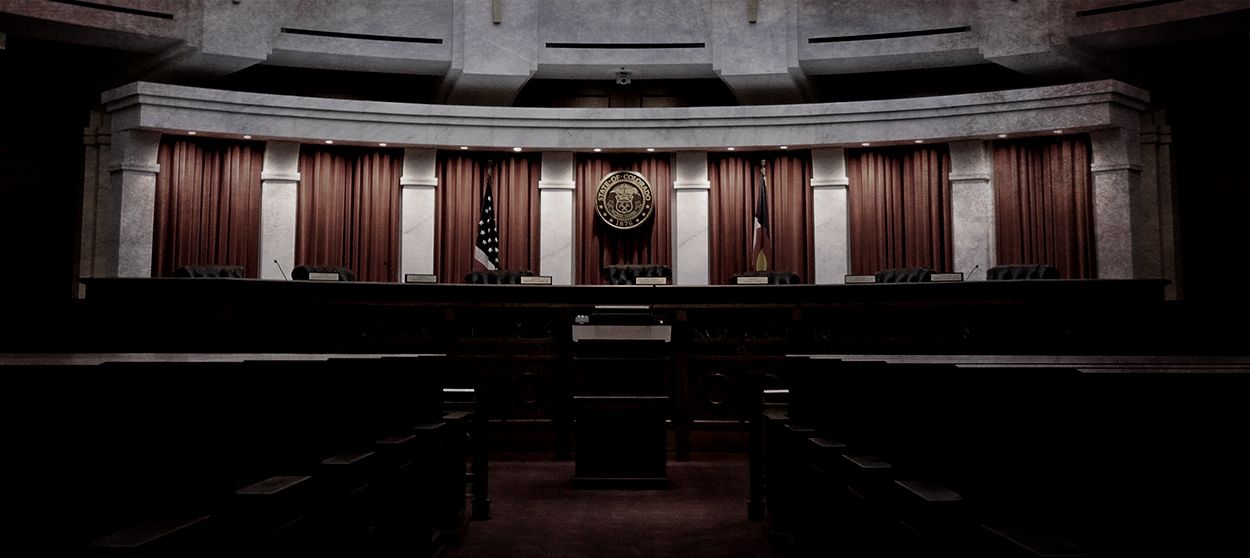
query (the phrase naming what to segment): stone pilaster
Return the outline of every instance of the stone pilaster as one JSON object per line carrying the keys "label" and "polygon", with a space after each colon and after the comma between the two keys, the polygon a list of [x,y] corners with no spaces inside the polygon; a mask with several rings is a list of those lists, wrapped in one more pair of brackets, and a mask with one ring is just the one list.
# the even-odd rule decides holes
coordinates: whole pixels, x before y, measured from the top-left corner
{"label": "stone pilaster", "polygon": [[674,284],[685,285],[709,285],[709,201],[710,183],[708,179],[707,154],[702,151],[683,151],[676,154],[673,208],[673,224]]}
{"label": "stone pilaster", "polygon": [[295,249],[298,203],[299,167],[299,142],[269,141],[266,145],[262,170],[262,179],[259,266],[259,279],[289,279],[293,267],[299,262],[295,262]]}
{"label": "stone pilaster", "polygon": [[954,272],[965,273],[965,280],[984,280],[989,267],[995,265],[996,259],[994,196],[992,185],[992,154],[989,142],[975,140],[950,142],[951,163],[950,178],[952,193],[952,227]]}
{"label": "stone pilaster", "polygon": [[850,235],[849,224],[848,187],[844,149],[840,147],[812,149],[813,224],[814,230],[815,284],[841,284],[850,269]]}
{"label": "stone pilaster", "polygon": [[544,152],[542,156],[540,182],[540,252],[539,273],[552,277],[553,284],[573,285],[575,264],[574,235],[575,218],[574,189],[574,157],[572,152]]}
{"label": "stone pilaster", "polygon": [[157,155],[161,134],[155,131],[137,130],[125,130],[112,134],[112,144],[109,189],[97,198],[97,261],[105,272],[102,276],[131,277],[151,277],[152,271],[156,175],[159,171]]}
{"label": "stone pilaster", "polygon": [[[435,249],[436,179],[436,150],[431,148],[404,148],[403,174],[400,180],[402,189],[401,204],[402,222],[400,246],[401,262],[398,280],[402,282],[404,274],[434,274]],[[458,282],[458,278],[438,278],[444,282]]]}

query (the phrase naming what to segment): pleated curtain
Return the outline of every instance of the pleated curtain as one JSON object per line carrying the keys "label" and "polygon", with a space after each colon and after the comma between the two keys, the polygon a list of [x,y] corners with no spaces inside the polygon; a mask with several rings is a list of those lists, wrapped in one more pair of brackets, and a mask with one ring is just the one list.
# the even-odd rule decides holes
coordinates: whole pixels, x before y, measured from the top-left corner
{"label": "pleated curtain", "polygon": [[950,158],[948,149],[943,146],[911,146],[847,150],[848,195],[852,274],[872,274],[882,270],[910,267],[923,267],[943,273],[953,268],[953,250],[951,216]]}
{"label": "pleated curtain", "polygon": [[709,279],[712,284],[730,284],[734,274],[749,271],[753,246],[754,212],[758,198],[759,169],[762,161],[765,170],[771,244],[769,269],[773,271],[792,271],[799,275],[801,282],[810,283],[814,281],[814,243],[812,217],[812,194],[810,186],[810,154],[806,152],[758,154],[708,154],[708,173],[710,184],[709,209]]}
{"label": "pleated curtain", "polygon": [[[577,267],[575,280],[577,284],[602,284],[601,269],[607,265],[636,264],[672,266],[672,214],[671,155],[637,155],[579,156],[576,161],[575,230]],[[623,231],[604,225],[595,214],[595,194],[602,179],[611,172],[620,170],[635,171],[644,176],[652,190],[654,212],[649,222],[637,228]]]}
{"label": "pleated curtain", "polygon": [[185,265],[243,265],[245,277],[258,277],[261,176],[264,146],[260,143],[166,136],[161,140],[158,150],[158,163],[160,167],[156,180],[152,270],[156,277],[172,276],[175,268]]}
{"label": "pleated curtain", "polygon": [[436,192],[435,241],[435,269],[441,283],[461,283],[472,267],[477,227],[480,215],[481,191],[487,163],[493,165],[492,192],[500,238],[500,269],[540,273],[539,264],[540,199],[538,186],[542,160],[538,154],[469,153],[440,152],[437,164],[438,184]]}
{"label": "pleated curtain", "polygon": [[1090,145],[1087,136],[1066,136],[1062,137],[997,141],[993,146],[997,261],[998,265],[1015,264],[1043,264],[1057,267],[1061,278],[1095,278],[1093,199],[1090,172]]}
{"label": "pleated curtain", "polygon": [[299,162],[301,179],[298,190],[296,249],[295,265],[344,266],[353,270],[360,281],[393,282],[398,280],[400,225],[400,179],[403,161],[402,151],[396,150],[310,145],[301,146]]}

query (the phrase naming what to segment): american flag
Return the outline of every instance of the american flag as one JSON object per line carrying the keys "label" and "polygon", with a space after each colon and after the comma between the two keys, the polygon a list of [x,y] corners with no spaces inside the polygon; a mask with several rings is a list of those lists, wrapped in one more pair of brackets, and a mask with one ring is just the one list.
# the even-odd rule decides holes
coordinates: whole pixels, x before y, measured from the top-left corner
{"label": "american flag", "polygon": [[498,226],[493,205],[492,191],[492,163],[488,161],[481,196],[481,208],[475,244],[473,270],[478,271],[499,269],[499,237]]}
{"label": "american flag", "polygon": [[761,161],[758,188],[758,198],[754,213],[753,243],[751,265],[753,271],[767,271],[769,263],[770,237],[765,172],[765,161]]}

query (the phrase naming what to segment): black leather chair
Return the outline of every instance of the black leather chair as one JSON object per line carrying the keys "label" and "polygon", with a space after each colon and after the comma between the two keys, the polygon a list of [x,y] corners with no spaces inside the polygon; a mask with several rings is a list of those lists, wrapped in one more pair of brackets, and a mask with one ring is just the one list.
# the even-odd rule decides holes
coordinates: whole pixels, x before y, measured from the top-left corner
{"label": "black leather chair", "polygon": [[1017,265],[1005,265],[992,267],[987,272],[987,280],[1027,280],[1056,279],[1060,278],[1058,269],[1052,266],[1043,264],[1019,264]]}
{"label": "black leather chair", "polygon": [[880,271],[875,274],[877,283],[901,283],[924,282],[930,282],[933,271],[929,269],[920,267],[912,267],[910,268],[899,268]]}
{"label": "black leather chair", "polygon": [[662,265],[611,265],[603,268],[601,273],[604,281],[613,285],[628,285],[635,284],[638,277],[665,277],[671,284],[672,272],[670,267]]}
{"label": "black leather chair", "polygon": [[520,284],[520,278],[534,275],[531,271],[525,270],[489,270],[485,271],[473,271],[465,275],[465,283],[474,284]]}
{"label": "black leather chair", "polygon": [[243,266],[218,265],[186,265],[175,268],[173,277],[194,278],[244,278],[244,270]]}
{"label": "black leather chair", "polygon": [[292,270],[291,279],[296,280],[309,280],[310,273],[331,273],[338,274],[338,281],[355,281],[355,274],[350,268],[339,266],[298,265]]}
{"label": "black leather chair", "polygon": [[764,271],[760,272],[749,272],[734,274],[732,278],[735,284],[738,277],[767,277],[769,285],[778,285],[801,284],[800,279],[796,272],[784,271]]}

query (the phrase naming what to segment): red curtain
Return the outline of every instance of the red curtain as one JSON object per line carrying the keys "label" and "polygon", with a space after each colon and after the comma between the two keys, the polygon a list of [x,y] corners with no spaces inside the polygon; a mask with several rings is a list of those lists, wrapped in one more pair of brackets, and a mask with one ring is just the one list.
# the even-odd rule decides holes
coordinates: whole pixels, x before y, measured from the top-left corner
{"label": "red curtain", "polygon": [[[602,284],[601,271],[604,266],[623,264],[642,264],[672,266],[672,195],[670,155],[625,155],[581,156],[577,159],[575,181],[577,215],[575,221],[578,266],[576,272],[576,284]],[[612,172],[622,170],[640,172],[653,190],[653,214],[649,222],[637,228],[624,231],[612,228],[600,222],[596,215],[594,197],[602,178]]]}
{"label": "red curtain", "polygon": [[766,175],[772,258],[768,267],[772,270],[796,272],[804,283],[814,281],[814,228],[812,222],[812,194],[810,186],[810,155],[804,151],[791,153],[743,154],[709,154],[709,175],[711,187],[709,209],[710,259],[709,278],[712,284],[730,284],[734,274],[748,271],[753,241],[754,209],[758,199],[759,168],[762,159]]}
{"label": "red curtain", "polygon": [[242,265],[247,277],[258,277],[260,203],[263,144],[252,142],[236,142],[197,138],[163,137],[158,150],[159,171],[156,182],[152,270],[155,277],[172,276],[175,268],[184,265]]}
{"label": "red curtain", "polygon": [[1057,267],[1062,278],[1092,278],[1096,275],[1093,240],[1094,230],[1089,140],[1084,136],[1063,137],[999,141],[994,144],[994,178],[997,264],[1048,264]]}
{"label": "red curtain", "polygon": [[439,154],[435,230],[435,266],[440,282],[459,284],[472,269],[473,255],[480,212],[481,190],[488,161],[493,167],[493,199],[500,236],[500,268],[508,270],[526,270],[539,273],[540,198],[538,185],[541,167],[540,155],[534,154],[470,153],[448,152]]}
{"label": "red curtain", "polygon": [[851,235],[851,267],[854,274],[872,274],[882,270],[907,267],[925,267],[942,273],[953,268],[953,251],[951,217],[951,189],[949,179],[950,159],[948,149],[944,146],[913,146],[847,151],[849,219]]}
{"label": "red curtain", "polygon": [[345,266],[352,269],[360,281],[396,282],[399,267],[400,207],[400,177],[402,173],[402,151],[303,145],[300,154],[300,174],[295,265]]}

